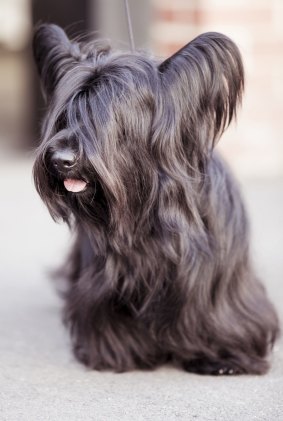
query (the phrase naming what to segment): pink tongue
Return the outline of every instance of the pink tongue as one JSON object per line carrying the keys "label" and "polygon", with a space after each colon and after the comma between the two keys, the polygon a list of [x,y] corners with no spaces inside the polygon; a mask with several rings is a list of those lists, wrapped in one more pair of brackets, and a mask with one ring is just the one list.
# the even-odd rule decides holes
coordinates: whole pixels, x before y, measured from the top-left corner
{"label": "pink tongue", "polygon": [[71,192],[79,192],[85,189],[85,188],[87,184],[85,181],[76,179],[65,179],[64,181],[64,185],[67,190]]}

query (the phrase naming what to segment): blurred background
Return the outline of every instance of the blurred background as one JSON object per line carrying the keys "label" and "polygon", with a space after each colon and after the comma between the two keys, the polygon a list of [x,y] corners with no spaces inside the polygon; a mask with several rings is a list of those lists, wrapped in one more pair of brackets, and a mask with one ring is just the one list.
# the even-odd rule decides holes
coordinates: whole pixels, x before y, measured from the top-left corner
{"label": "blurred background", "polygon": [[[123,0],[0,0],[0,321],[0,390],[5,399],[0,400],[0,413],[4,405],[9,414],[6,419],[37,420],[46,419],[88,420],[89,414],[81,397],[93,403],[92,385],[87,374],[75,365],[71,355],[67,335],[61,324],[60,317],[61,304],[50,282],[50,270],[62,262],[72,239],[67,227],[54,224],[35,191],[32,180],[33,152],[39,141],[39,125],[45,108],[31,54],[31,39],[33,27],[37,22],[54,22],[64,27],[71,37],[91,31],[93,36],[110,38],[113,44],[124,49],[129,45]],[[258,273],[282,317],[283,288],[282,284],[283,264],[283,0],[129,0],[136,46],[152,50],[157,56],[166,58],[200,33],[207,31],[220,31],[231,37],[240,46],[246,71],[246,89],[242,108],[239,112],[237,124],[233,124],[223,136],[218,147],[233,168],[241,184],[250,216],[252,232],[252,250]],[[204,390],[198,377],[187,396],[195,396],[190,403],[205,411],[201,419],[217,419],[226,401],[228,419],[277,419],[274,412],[265,412],[276,393],[282,393],[283,347],[275,352],[275,361],[270,376],[258,388],[258,379],[243,388],[242,380],[230,379],[229,388],[225,382]],[[116,393],[124,388],[118,377],[96,377],[102,391],[98,401],[105,398],[115,383],[114,403],[119,396],[125,411],[136,403],[132,398],[128,400]],[[172,408],[186,413],[186,401],[173,389],[179,386],[183,390],[189,387],[185,376],[172,385],[165,372],[160,377],[160,392],[166,383],[171,386]],[[209,407],[217,412],[216,418],[206,418],[211,392],[219,393],[220,387],[222,396]],[[250,401],[257,407],[254,416],[237,406],[242,402],[251,409]],[[139,403],[148,389],[148,377],[142,389],[138,390],[136,399]],[[59,413],[63,402],[75,402],[70,412]],[[226,395],[231,386],[235,397],[232,404]],[[146,395],[142,407],[147,408],[149,399]],[[156,380],[154,372],[150,377],[153,385]],[[148,406],[158,412],[158,402],[156,407]],[[198,399],[202,395],[205,406]],[[152,419],[152,411],[149,417],[137,419]],[[96,419],[122,419],[109,417]],[[154,419],[176,419],[163,417]]]}
{"label": "blurred background", "polygon": [[[251,177],[281,177],[283,172],[283,144],[282,140],[283,126],[283,4],[282,0],[200,0],[130,0],[136,47],[151,49],[159,57],[167,57],[198,34],[205,31],[218,31],[223,32],[233,38],[239,46],[243,55],[247,79],[243,110],[239,113],[238,124],[227,131],[220,146],[227,158],[241,175]],[[0,135],[1,155],[13,151],[27,151],[37,145],[39,123],[44,108],[32,60],[30,44],[33,25],[40,21],[54,22],[63,26],[71,37],[91,30],[97,36],[107,37],[120,48],[127,48],[128,38],[123,0],[48,0],[0,0]]]}

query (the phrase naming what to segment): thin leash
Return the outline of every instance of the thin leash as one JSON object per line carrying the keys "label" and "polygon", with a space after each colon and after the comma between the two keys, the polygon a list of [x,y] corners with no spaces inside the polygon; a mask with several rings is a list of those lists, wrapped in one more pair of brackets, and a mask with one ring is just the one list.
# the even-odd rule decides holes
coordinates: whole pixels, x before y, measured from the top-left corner
{"label": "thin leash", "polygon": [[131,17],[130,12],[128,0],[124,0],[125,7],[127,20],[128,32],[131,48],[132,52],[136,51],[135,50],[135,46],[133,32]]}

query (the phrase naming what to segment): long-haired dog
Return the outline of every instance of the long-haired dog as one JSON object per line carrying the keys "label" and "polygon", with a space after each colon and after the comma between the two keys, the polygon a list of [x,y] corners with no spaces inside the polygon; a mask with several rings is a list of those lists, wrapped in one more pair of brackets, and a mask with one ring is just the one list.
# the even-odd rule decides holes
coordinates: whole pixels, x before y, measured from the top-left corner
{"label": "long-haired dog", "polygon": [[120,372],[137,368],[151,368],[167,361],[180,365],[188,371],[207,374],[264,373],[268,367],[267,356],[278,334],[278,322],[275,312],[254,272],[250,262],[248,222],[240,194],[231,174],[214,150],[215,143],[234,117],[243,92],[244,74],[239,50],[229,38],[219,33],[204,33],[162,63],[141,52],[127,53],[114,51],[104,42],[71,42],[61,28],[52,24],[44,24],[36,28],[33,42],[35,59],[49,107],[42,128],[42,142],[38,149],[34,169],[34,177],[37,190],[55,220],[62,219],[76,231],[76,241],[65,269],[68,287],[65,292],[64,318],[70,329],[75,356],[87,366],[98,370],[109,369]]}

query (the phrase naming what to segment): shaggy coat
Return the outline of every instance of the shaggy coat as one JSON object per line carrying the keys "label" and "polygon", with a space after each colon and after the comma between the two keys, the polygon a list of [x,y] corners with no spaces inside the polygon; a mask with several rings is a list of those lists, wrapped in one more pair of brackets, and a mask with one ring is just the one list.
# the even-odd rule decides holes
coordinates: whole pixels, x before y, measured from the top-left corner
{"label": "shaggy coat", "polygon": [[[218,33],[206,33],[199,36],[162,63],[142,52],[127,53],[114,51],[102,41],[71,42],[62,29],[55,25],[43,24],[34,33],[34,54],[48,106],[42,129],[42,142],[38,149],[34,169],[35,185],[53,218],[67,222],[76,233],[76,241],[64,269],[67,285],[64,295],[64,319],[70,330],[76,357],[86,365],[97,370],[109,369],[120,372],[137,368],[153,368],[168,360],[190,371],[207,374],[264,373],[268,367],[267,357],[279,331],[276,314],[252,268],[249,255],[249,227],[241,196],[235,181],[220,157],[214,151],[214,146],[235,115],[244,88],[244,71],[238,47],[227,37]],[[77,192],[66,190],[66,179],[85,184],[85,189]]]}

